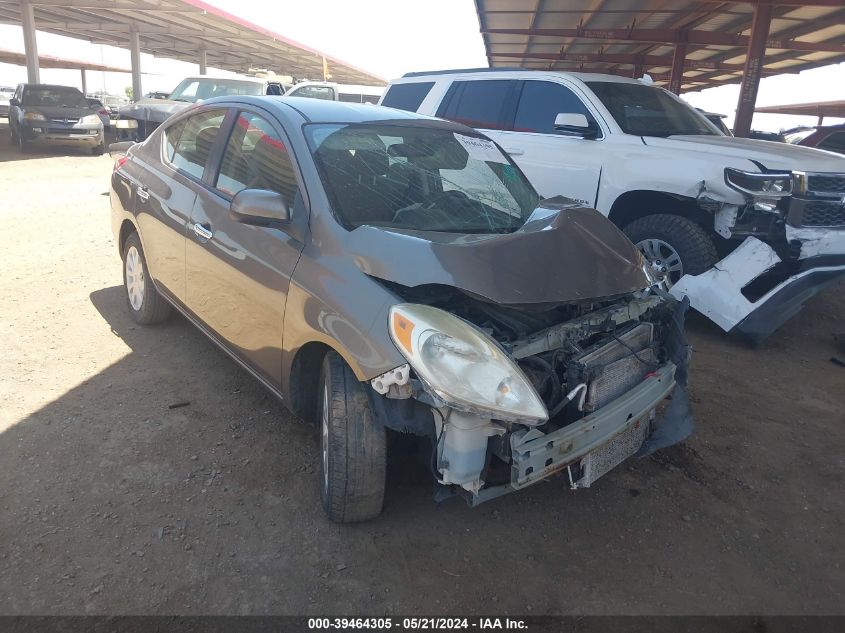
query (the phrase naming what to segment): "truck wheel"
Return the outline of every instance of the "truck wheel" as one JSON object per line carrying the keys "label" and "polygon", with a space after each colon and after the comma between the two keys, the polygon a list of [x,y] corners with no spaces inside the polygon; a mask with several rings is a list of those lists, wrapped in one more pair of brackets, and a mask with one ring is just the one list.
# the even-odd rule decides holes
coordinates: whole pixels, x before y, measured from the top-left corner
{"label": "truck wheel", "polygon": [[365,388],[339,354],[329,351],[324,358],[318,395],[321,431],[321,463],[320,472],[321,498],[324,510],[330,520],[339,523],[349,523],[367,520],[377,516],[382,512],[386,475],[386,430],[375,420]]}
{"label": "truck wheel", "polygon": [[718,254],[713,240],[701,226],[687,218],[668,214],[656,214],[640,218],[627,225],[623,230],[651,265],[656,277],[664,282],[667,288],[672,286],[685,274],[697,275],[711,268],[718,260]]}
{"label": "truck wheel", "polygon": [[168,318],[172,307],[157,291],[147,271],[146,263],[138,234],[133,232],[127,239],[124,246],[123,259],[124,264],[123,268],[124,284],[129,310],[132,317],[137,323],[145,325],[162,322]]}

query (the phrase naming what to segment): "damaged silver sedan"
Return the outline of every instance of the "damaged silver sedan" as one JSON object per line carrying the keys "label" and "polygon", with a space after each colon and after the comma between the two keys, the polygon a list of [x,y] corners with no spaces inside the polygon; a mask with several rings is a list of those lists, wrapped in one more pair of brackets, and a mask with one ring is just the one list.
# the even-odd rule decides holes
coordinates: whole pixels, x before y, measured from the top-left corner
{"label": "damaged silver sedan", "polygon": [[415,434],[429,447],[427,460],[443,494],[462,494],[473,505],[556,476],[566,487],[587,487],[625,459],[678,442],[693,430],[685,388],[689,353],[682,329],[687,304],[661,291],[634,245],[602,214],[561,197],[542,201],[516,165],[490,140],[468,127],[388,109],[302,99],[240,97],[210,100],[171,119],[118,161],[112,181],[113,226],[124,262],[128,310],[139,323],[159,322],[174,306],[274,392],[298,415],[318,423],[321,430],[321,496],[327,516],[340,523],[364,520],[380,514],[384,499],[388,431]]}

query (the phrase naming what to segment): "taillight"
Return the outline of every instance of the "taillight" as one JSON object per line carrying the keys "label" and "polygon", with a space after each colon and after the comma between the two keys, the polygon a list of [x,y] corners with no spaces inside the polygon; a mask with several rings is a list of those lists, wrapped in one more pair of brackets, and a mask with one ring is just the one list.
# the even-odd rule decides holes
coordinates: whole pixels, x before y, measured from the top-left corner
{"label": "taillight", "polygon": [[103,115],[107,116],[109,115],[109,111],[107,109],[103,108],[102,110],[101,108],[98,112],[99,115]]}
{"label": "taillight", "polygon": [[121,156],[123,157],[118,158],[115,162],[113,171],[117,171],[118,170],[126,163],[128,159],[126,156]]}

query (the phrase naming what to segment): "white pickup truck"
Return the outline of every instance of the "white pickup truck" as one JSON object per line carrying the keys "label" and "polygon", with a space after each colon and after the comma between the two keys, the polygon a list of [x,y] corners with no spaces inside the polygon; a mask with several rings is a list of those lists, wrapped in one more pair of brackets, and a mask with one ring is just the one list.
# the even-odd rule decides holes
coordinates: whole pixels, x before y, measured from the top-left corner
{"label": "white pickup truck", "polygon": [[657,277],[677,296],[689,295],[691,305],[727,331],[737,331],[755,343],[762,340],[799,310],[808,299],[845,275],[845,159],[841,155],[793,145],[726,136],[700,113],[670,92],[640,81],[611,75],[497,69],[411,73],[391,83],[379,104],[458,121],[481,130],[508,151],[543,197],[562,194],[607,214],[639,247]]}

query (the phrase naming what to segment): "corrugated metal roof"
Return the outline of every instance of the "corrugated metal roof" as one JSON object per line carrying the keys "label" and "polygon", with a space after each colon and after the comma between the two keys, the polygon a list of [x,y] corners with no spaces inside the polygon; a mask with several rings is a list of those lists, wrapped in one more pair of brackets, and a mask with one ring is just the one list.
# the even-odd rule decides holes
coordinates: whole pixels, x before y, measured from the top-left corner
{"label": "corrugated metal roof", "polygon": [[[753,5],[751,1],[593,0],[475,0],[480,26],[490,66],[520,66],[533,69],[580,70],[633,76],[637,68],[651,74],[658,83],[668,82],[675,42],[688,38],[683,90],[696,90],[728,83],[739,83],[742,78],[747,43],[753,16]],[[845,0],[817,0],[804,4],[792,1],[782,5],[773,0],[774,7],[763,75],[793,72],[845,61]]]}
{"label": "corrugated metal roof", "polygon": [[[244,72],[251,68],[263,68],[300,79],[322,79],[324,56],[333,82],[381,86],[387,83],[384,79],[306,46],[198,0],[33,0],[36,28],[41,31],[127,48],[131,30],[139,33],[142,52],[197,63],[200,48],[206,50],[207,65],[236,72]],[[21,24],[21,0],[0,0],[0,22]]]}

